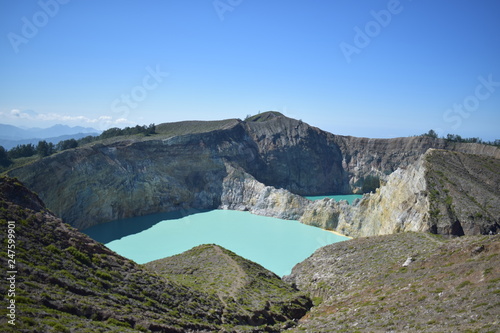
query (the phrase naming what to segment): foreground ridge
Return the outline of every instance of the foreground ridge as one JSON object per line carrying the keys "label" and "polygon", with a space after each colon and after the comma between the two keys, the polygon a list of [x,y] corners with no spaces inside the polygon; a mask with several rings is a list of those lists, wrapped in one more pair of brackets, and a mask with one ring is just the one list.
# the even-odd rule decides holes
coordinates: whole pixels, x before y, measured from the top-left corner
{"label": "foreground ridge", "polygon": [[[0,323],[4,331],[21,332],[134,332],[141,331],[164,332],[263,332],[277,332],[294,325],[294,321],[304,315],[310,306],[309,299],[284,283],[272,273],[259,266],[254,270],[246,270],[246,276],[253,282],[272,286],[259,295],[244,294],[247,305],[244,309],[232,307],[217,295],[155,273],[117,254],[66,224],[46,209],[42,201],[15,179],[2,177],[0,181],[0,223],[2,230],[7,230],[7,225],[15,224],[16,265],[15,304],[15,326],[6,323],[9,310],[3,305],[0,311]],[[233,265],[246,265],[246,260],[232,254]],[[1,290],[8,290],[10,282],[3,278],[0,284]],[[7,267],[7,254],[2,252],[0,265]],[[2,244],[7,244],[5,231],[2,235]],[[196,267],[203,267],[203,263],[196,260]],[[264,276],[252,275],[255,271]],[[274,301],[265,304],[266,299]]]}
{"label": "foreground ridge", "polygon": [[497,332],[500,324],[500,235],[486,236],[467,236],[447,240],[441,237],[425,233],[401,233],[392,235],[361,238],[326,246],[316,251],[312,256],[296,266],[285,280],[296,285],[299,289],[310,293],[316,305],[292,332],[492,332]]}

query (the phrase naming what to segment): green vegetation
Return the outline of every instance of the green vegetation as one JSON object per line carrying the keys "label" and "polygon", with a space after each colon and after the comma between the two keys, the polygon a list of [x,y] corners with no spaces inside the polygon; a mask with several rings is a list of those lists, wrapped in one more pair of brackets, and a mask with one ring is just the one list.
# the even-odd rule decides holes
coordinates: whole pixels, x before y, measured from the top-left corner
{"label": "green vegetation", "polygon": [[99,270],[96,271],[96,276],[102,279],[110,281],[114,278],[107,272]]}
{"label": "green vegetation", "polygon": [[263,122],[277,117],[281,117],[285,116],[281,113],[277,111],[266,111],[268,112],[259,113],[253,116],[249,115],[246,116],[245,121],[250,122]]}
{"label": "green vegetation", "polygon": [[[467,138],[463,138],[459,135],[453,134],[447,134],[446,137],[442,137],[442,139],[444,139],[449,142],[466,143],[475,143],[495,146],[500,147],[500,139],[499,139],[492,141],[484,141],[481,139],[477,137]],[[432,129],[427,133],[420,135],[438,139],[438,134]]]}
{"label": "green vegetation", "polygon": [[65,250],[72,254],[75,258],[77,260],[86,265],[91,265],[91,260],[90,260],[88,255],[83,253],[77,249],[73,246],[70,246]]}
{"label": "green vegetation", "polygon": [[3,146],[0,146],[0,167],[6,167],[10,166],[12,162],[9,157],[7,152]]}
{"label": "green vegetation", "polygon": [[145,125],[141,126],[137,125],[134,127],[125,127],[124,129],[116,128],[111,128],[105,131],[98,136],[97,136],[95,140],[99,140],[113,137],[131,135],[144,134],[142,135],[148,136],[156,133],[156,128],[155,124],[151,124],[148,126]]}
{"label": "green vegetation", "polygon": [[51,155],[55,152],[55,149],[53,143],[48,143],[47,141],[43,140],[41,141],[39,141],[36,150],[37,154],[41,157],[43,157]]}
{"label": "green vegetation", "polygon": [[[39,141],[37,145],[29,144],[20,144],[7,151],[4,147],[0,146],[0,171],[4,171],[17,166],[23,165],[36,159],[52,155],[57,152],[75,148],[96,141],[122,136],[138,135],[149,136],[157,133],[155,124],[151,124],[148,126],[145,125],[141,126],[137,125],[134,127],[126,127],[122,129],[118,128],[111,128],[105,131],[98,136],[88,136],[78,140],[74,139],[70,139],[61,141],[55,145],[53,143],[43,140]],[[26,158],[31,158],[27,160]]]}
{"label": "green vegetation", "polygon": [[[310,300],[295,290],[272,273],[255,263],[238,256],[232,252],[216,245],[201,245],[181,254],[171,257],[158,260],[145,264],[147,269],[187,287],[195,289],[216,296],[221,299],[236,313],[243,318],[252,313],[261,313],[266,318],[273,318],[283,313],[300,313],[305,314],[305,309],[312,305]],[[256,319],[247,318],[250,322]]]}
{"label": "green vegetation", "polygon": [[15,147],[9,150],[8,155],[9,159],[14,159],[22,157],[28,157],[32,156],[36,154],[36,149],[34,145],[32,144],[23,144]]}
{"label": "green vegetation", "polygon": [[461,289],[472,284],[469,280],[466,280],[462,282],[457,286],[457,289]]}
{"label": "green vegetation", "polygon": [[171,123],[165,123],[161,124],[156,127],[156,132],[164,137],[171,137],[175,136],[210,132],[232,127],[238,123],[238,120],[234,119],[226,119],[228,120],[210,121],[186,121]]}

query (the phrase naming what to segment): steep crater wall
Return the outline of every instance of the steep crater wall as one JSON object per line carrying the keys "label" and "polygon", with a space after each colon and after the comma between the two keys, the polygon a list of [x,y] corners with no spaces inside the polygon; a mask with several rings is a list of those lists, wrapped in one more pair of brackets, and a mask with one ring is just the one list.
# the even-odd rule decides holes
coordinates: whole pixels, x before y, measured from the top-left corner
{"label": "steep crater wall", "polygon": [[220,204],[223,180],[227,173],[223,159],[239,158],[243,160],[252,159],[252,149],[244,145],[241,128],[235,127],[228,131],[178,136],[159,140],[138,141],[130,140],[116,142],[108,145],[96,144],[60,153],[41,160],[33,164],[11,171],[10,174],[19,178],[31,189],[38,193],[50,209],[77,228],[83,229],[96,224],[117,219],[175,210],[192,208],[203,209],[216,209]]}
{"label": "steep crater wall", "polygon": [[[111,220],[182,209],[213,209],[218,208],[247,210],[257,214],[290,219],[299,219],[303,222],[326,228],[342,230],[353,236],[402,231],[415,229],[405,216],[400,217],[399,227],[381,227],[376,224],[393,223],[388,214],[398,214],[405,206],[414,211],[406,213],[413,219],[423,211],[423,202],[402,194],[410,191],[398,177],[403,178],[406,169],[416,168],[410,178],[419,182],[422,177],[421,167],[415,167],[418,160],[432,146],[492,156],[500,158],[500,149],[474,144],[450,144],[443,140],[421,137],[390,139],[371,139],[337,136],[293,119],[274,114],[256,121],[185,122],[159,125],[160,133],[149,137],[117,138],[61,152],[9,172],[9,175],[17,177],[38,194],[52,211],[76,227],[82,229]],[[395,184],[381,189],[381,194],[352,207],[344,203],[324,202],[313,203],[296,194],[352,193],[360,179],[373,174],[381,177],[384,182]],[[392,188],[395,193],[384,193]]]}

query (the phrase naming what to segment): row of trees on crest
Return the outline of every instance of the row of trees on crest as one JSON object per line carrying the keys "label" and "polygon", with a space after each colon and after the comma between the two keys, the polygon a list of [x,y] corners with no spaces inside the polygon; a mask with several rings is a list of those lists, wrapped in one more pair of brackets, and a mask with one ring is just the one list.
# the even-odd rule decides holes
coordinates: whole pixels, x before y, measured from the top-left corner
{"label": "row of trees on crest", "polygon": [[49,156],[57,152],[77,147],[94,141],[120,136],[141,134],[148,136],[156,133],[156,128],[155,124],[150,124],[149,126],[143,125],[144,126],[126,127],[124,129],[116,128],[111,128],[105,131],[98,136],[88,136],[78,140],[74,139],[63,140],[56,144],[43,140],[38,142],[36,146],[30,143],[28,144],[21,144],[14,147],[7,151],[3,146],[0,146],[0,167],[9,167],[13,162],[12,160],[25,157],[30,157],[36,155],[43,157]]}
{"label": "row of trees on crest", "polygon": [[[468,138],[463,138],[459,135],[453,134],[447,134],[446,137],[441,138],[451,142],[466,143],[474,143],[490,145],[496,146],[500,146],[500,141],[499,139],[492,141],[484,141],[481,139],[476,137]],[[426,136],[434,138],[438,138],[438,134],[433,130],[432,129],[427,132],[427,133],[420,135],[422,136]]]}

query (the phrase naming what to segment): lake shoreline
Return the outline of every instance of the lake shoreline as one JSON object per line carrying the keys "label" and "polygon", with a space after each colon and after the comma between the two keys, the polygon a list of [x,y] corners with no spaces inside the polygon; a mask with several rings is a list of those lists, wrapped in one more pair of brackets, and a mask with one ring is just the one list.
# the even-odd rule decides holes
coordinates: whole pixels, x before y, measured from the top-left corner
{"label": "lake shoreline", "polygon": [[353,239],[353,237],[342,234],[336,231],[327,229],[322,229],[324,230],[332,233],[338,236],[347,237],[345,238]]}

